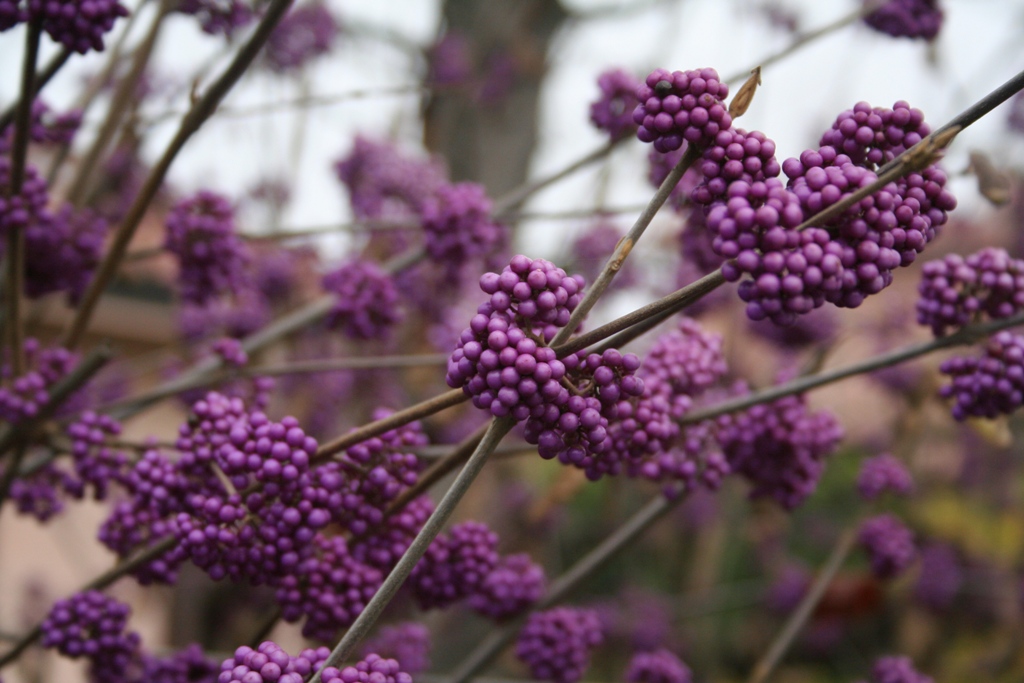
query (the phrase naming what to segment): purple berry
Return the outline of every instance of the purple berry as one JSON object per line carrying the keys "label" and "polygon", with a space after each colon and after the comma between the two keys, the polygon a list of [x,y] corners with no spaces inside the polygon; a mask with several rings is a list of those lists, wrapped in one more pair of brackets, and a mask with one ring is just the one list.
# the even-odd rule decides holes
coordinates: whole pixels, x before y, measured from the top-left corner
{"label": "purple berry", "polygon": [[868,556],[874,575],[880,579],[889,579],[900,575],[916,558],[917,552],[912,533],[897,517],[889,514],[883,514],[868,519],[863,522],[859,531],[858,540]]}

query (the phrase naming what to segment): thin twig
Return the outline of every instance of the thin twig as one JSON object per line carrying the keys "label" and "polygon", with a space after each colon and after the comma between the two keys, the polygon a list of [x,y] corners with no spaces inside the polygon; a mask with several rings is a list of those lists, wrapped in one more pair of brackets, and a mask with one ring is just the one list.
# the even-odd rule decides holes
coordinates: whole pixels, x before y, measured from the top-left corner
{"label": "thin twig", "polygon": [[853,548],[857,539],[858,523],[849,528],[840,536],[829,557],[807,593],[787,620],[783,628],[778,634],[765,654],[756,664],[747,683],[763,683],[770,675],[795,638],[802,629],[825,593],[837,572]]}
{"label": "thin twig", "polygon": [[163,0],[145,38],[135,53],[130,71],[119,82],[113,95],[104,121],[78,166],[77,173],[70,183],[66,195],[67,201],[80,207],[84,202],[89,190],[95,183],[100,162],[122,122],[124,113],[136,98],[136,89],[154,51],[164,18],[170,7],[170,0]]}
{"label": "thin twig", "polygon": [[740,71],[726,79],[725,82],[730,83],[741,80],[747,76],[753,68],[759,67],[764,68],[781,60],[802,48],[808,44],[828,35],[843,27],[852,24],[885,4],[889,0],[874,0],[863,4],[860,8],[832,22],[812,31],[798,35],[788,46],[778,52],[763,59],[752,67]]}
{"label": "thin twig", "polygon": [[491,629],[489,633],[463,661],[446,681],[446,683],[465,683],[472,679],[500,654],[516,636],[532,611],[547,609],[560,602],[585,579],[591,575],[616,554],[639,538],[650,526],[663,517],[685,499],[685,495],[680,494],[670,499],[664,496],[659,496],[648,503],[603,541],[580,559],[551,584],[543,599],[518,618],[500,626]]}
{"label": "thin twig", "polygon": [[91,281],[64,339],[64,347],[71,348],[77,346],[86,330],[101,294],[119,266],[126,250],[147,209],[178,153],[189,139],[215,111],[216,107],[248,68],[276,25],[291,4],[292,0],[271,0],[258,26],[224,72],[195,104],[182,122],[177,133],[147,178],[114,236],[112,243]]}
{"label": "thin twig", "polygon": [[511,417],[493,419],[486,434],[455,480],[406,551],[366,606],[333,650],[320,669],[314,674],[309,683],[320,683],[322,671],[329,666],[337,666],[365,636],[428,548],[483,467],[492,451],[515,424]]}
{"label": "thin twig", "polygon": [[314,460],[319,460],[327,458],[367,439],[404,425],[466,401],[469,397],[460,389],[454,389],[437,396],[391,414],[385,418],[371,422],[332,441],[321,445],[316,454]]}
{"label": "thin twig", "polygon": [[[22,316],[22,297],[25,274],[25,236],[22,228],[15,226],[10,229],[6,238],[4,302],[6,306],[4,321],[13,378],[25,373],[25,359],[23,345],[24,332]],[[21,193],[26,173],[28,144],[30,136],[31,110],[35,92],[34,79],[42,29],[40,18],[30,22],[26,36],[19,102],[15,114],[14,139],[11,152],[10,178],[7,190],[8,197],[13,197]]]}
{"label": "thin twig", "polygon": [[788,382],[714,405],[695,410],[687,414],[679,421],[681,425],[693,424],[725,414],[740,411],[758,404],[770,402],[789,395],[800,394],[815,388],[852,376],[862,374],[901,363],[914,358],[945,348],[972,344],[1002,329],[1024,324],[1024,312],[1012,317],[966,327],[954,334],[929,341],[910,345],[847,366],[797,378]]}
{"label": "thin twig", "polygon": [[566,342],[605,291],[635,245],[657,213],[667,200],[686,171],[699,158],[700,148],[690,144],[675,167],[671,170],[645,208],[637,218],[629,232],[620,240],[613,253],[593,284],[586,290],[583,298],[574,310],[567,324],[559,331],[551,342],[551,346],[558,346]]}
{"label": "thin twig", "polygon": [[545,188],[608,155],[621,140],[615,140],[607,144],[548,176],[528,182],[512,190],[494,202],[492,213],[496,218],[507,219],[513,210],[520,206],[533,195]]}

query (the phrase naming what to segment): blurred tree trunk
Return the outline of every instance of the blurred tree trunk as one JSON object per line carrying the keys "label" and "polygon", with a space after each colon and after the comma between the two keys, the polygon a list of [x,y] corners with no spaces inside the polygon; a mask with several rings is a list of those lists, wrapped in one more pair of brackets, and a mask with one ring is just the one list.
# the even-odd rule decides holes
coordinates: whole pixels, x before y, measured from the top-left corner
{"label": "blurred tree trunk", "polygon": [[463,39],[471,72],[467,81],[457,87],[439,87],[426,103],[424,115],[424,140],[426,148],[448,160],[452,180],[471,180],[482,183],[494,198],[520,184],[526,179],[530,160],[537,138],[539,96],[547,65],[547,52],[552,38],[568,15],[557,0],[445,0],[443,9],[444,32]]}

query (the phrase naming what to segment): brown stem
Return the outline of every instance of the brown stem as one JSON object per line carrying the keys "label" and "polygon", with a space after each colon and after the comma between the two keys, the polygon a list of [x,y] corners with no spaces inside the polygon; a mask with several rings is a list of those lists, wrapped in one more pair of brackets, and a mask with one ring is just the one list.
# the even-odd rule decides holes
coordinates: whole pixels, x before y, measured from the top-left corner
{"label": "brown stem", "polygon": [[747,683],[763,683],[772,672],[802,629],[825,593],[832,580],[855,545],[860,520],[841,535],[821,571],[810,588],[764,655],[756,664]]}
{"label": "brown stem", "polygon": [[[37,96],[39,92],[53,77],[64,65],[70,57],[72,53],[68,48],[62,48],[60,52],[52,58],[50,62],[40,71],[36,73],[33,79],[33,99]],[[17,110],[21,105],[22,100],[20,99],[6,109],[0,116],[0,132],[14,121]]]}
{"label": "brown stem", "polygon": [[[31,119],[31,107],[35,90],[34,79],[41,34],[41,20],[34,20],[28,25],[21,78],[21,93],[15,115],[14,139],[11,153],[10,184],[7,190],[7,197],[14,197],[22,191],[26,172],[27,156]],[[6,237],[5,301],[7,309],[5,313],[5,327],[13,377],[19,377],[25,373],[25,361],[23,344],[24,334],[22,315],[22,293],[25,274],[25,253],[24,230],[14,225]]]}
{"label": "brown stem", "polygon": [[85,201],[89,189],[97,180],[100,161],[121,124],[125,112],[135,100],[136,89],[155,48],[163,20],[170,8],[170,0],[163,0],[150,28],[142,43],[134,54],[131,70],[117,85],[104,121],[92,143],[80,162],[76,175],[70,183],[66,196],[67,201],[80,207]]}
{"label": "brown stem", "polygon": [[183,120],[176,135],[150,173],[115,234],[109,249],[91,281],[65,337],[63,345],[69,349],[78,346],[87,328],[100,296],[119,266],[126,250],[147,209],[178,153],[190,138],[215,111],[217,106],[248,68],[276,25],[291,4],[292,0],[271,0],[259,24],[249,39],[241,48],[225,71],[198,100]]}

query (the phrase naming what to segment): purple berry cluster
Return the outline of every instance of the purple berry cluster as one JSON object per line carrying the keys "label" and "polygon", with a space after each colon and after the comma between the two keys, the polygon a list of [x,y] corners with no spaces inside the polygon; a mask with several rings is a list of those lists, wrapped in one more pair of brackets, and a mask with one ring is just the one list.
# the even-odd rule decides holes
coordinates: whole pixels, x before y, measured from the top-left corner
{"label": "purple berry cluster", "polygon": [[241,646],[235,650],[234,655],[221,663],[217,683],[302,683],[323,665],[330,653],[328,648],[307,649],[292,657],[273,641],[264,641],[256,649],[246,646]]}
{"label": "purple berry cluster", "polygon": [[569,383],[576,389],[572,392],[562,386],[556,395],[547,396],[544,404],[531,412],[525,426],[524,438],[529,443],[537,445],[539,454],[546,459],[557,458],[561,463],[582,468],[589,478],[595,480],[606,474],[617,474],[621,466],[621,452],[615,452],[615,436],[609,431],[610,423],[633,407],[633,403],[644,394],[644,384],[635,374],[640,366],[640,359],[634,354],[623,354],[614,349],[607,349],[602,354],[581,352],[563,359]]}
{"label": "purple berry cluster", "polygon": [[0,158],[0,210],[0,235],[7,235],[10,231],[25,228],[46,212],[49,196],[46,182],[31,165],[27,165],[20,193],[11,195],[11,166],[9,158],[5,155]]}
{"label": "purple berry cluster", "polygon": [[603,641],[601,623],[596,611],[566,607],[559,607],[531,614],[519,636],[516,647],[516,656],[528,666],[533,678],[556,683],[574,683],[580,679],[589,665],[591,652]]}
{"label": "purple berry cluster", "polygon": [[912,660],[905,656],[889,656],[880,658],[873,664],[871,675],[871,683],[934,683],[932,678],[919,672],[914,668]]}
{"label": "purple berry cluster", "polygon": [[406,156],[390,144],[374,142],[361,136],[356,136],[353,148],[347,156],[336,163],[335,170],[339,179],[347,188],[353,212],[358,219],[369,219],[418,215],[425,201],[440,188],[446,177],[446,172],[439,162],[432,160],[419,160]]}
{"label": "purple berry cluster", "polygon": [[377,654],[370,653],[362,660],[353,665],[340,669],[329,667],[324,669],[321,679],[324,683],[412,683],[412,676],[394,659],[386,659]]}
{"label": "purple berry cluster", "polygon": [[177,257],[180,267],[178,280],[182,299],[186,302],[202,306],[222,293],[245,289],[245,271],[248,255],[244,244],[236,233],[233,206],[227,198],[213,192],[204,190],[175,204],[167,215],[165,248]]}
{"label": "purple berry cluster", "polygon": [[293,8],[282,18],[269,37],[264,49],[264,59],[271,70],[280,73],[292,72],[302,67],[313,59],[331,52],[340,29],[337,20],[324,3],[314,2]]}
{"label": "purple berry cluster", "polygon": [[27,12],[21,5],[21,0],[0,0],[0,32],[5,31],[27,20]]}
{"label": "purple berry cluster", "polygon": [[499,558],[497,549],[498,536],[483,523],[470,521],[453,526],[447,535],[438,536],[430,545],[410,576],[409,582],[420,607],[425,609],[446,607],[473,593],[486,577],[497,565]]}
{"label": "purple berry cluster", "polygon": [[940,389],[940,396],[954,399],[952,410],[954,418],[961,421],[969,417],[994,418],[1001,414],[1011,414],[1024,403],[1024,336],[1007,331],[1001,331],[991,337],[980,357],[957,356],[943,362],[940,366],[940,372],[951,377],[952,382]]}
{"label": "purple berry cluster", "polygon": [[814,491],[823,472],[826,458],[831,455],[843,435],[843,430],[831,413],[825,410],[814,413],[810,412],[802,396],[788,396],[769,403],[760,404],[738,413],[717,418],[717,439],[732,470],[746,477],[753,485],[751,497],[769,496],[787,510],[795,509]]}
{"label": "purple berry cluster", "polygon": [[458,281],[458,273],[468,261],[491,254],[503,245],[506,239],[506,229],[491,218],[492,203],[481,184],[465,182],[440,186],[435,193],[422,203],[421,217],[426,239],[425,248],[433,263],[438,263],[453,280]]}
{"label": "purple berry cluster", "polygon": [[399,306],[399,294],[393,278],[372,261],[352,260],[325,275],[322,281],[323,289],[335,295],[335,301],[327,319],[327,325],[333,329],[340,329],[350,338],[358,340],[380,340],[386,338],[390,331],[402,318]]}
{"label": "purple berry cluster", "polygon": [[697,70],[670,72],[664,69],[655,69],[635,92],[638,103],[633,113],[633,121],[638,125],[637,137],[643,142],[652,143],[657,151],[665,153],[679,149],[684,141],[693,144],[703,145],[715,138],[719,131],[729,129],[732,121],[723,100],[728,94],[728,85],[720,81],[717,72],[710,68]]}
{"label": "purple berry cluster", "polygon": [[546,260],[517,255],[501,274],[490,272],[481,276],[480,287],[491,298],[479,307],[469,326],[462,332],[457,347],[449,359],[446,380],[452,388],[462,388],[477,407],[497,416],[511,415],[517,420],[523,420],[565,391],[560,382],[567,370],[551,348],[543,345],[544,340],[553,337],[555,328],[566,324],[581,295],[582,278],[567,276],[563,270]]}
{"label": "purple berry cluster", "polygon": [[759,131],[746,132],[742,128],[720,130],[703,152],[699,166],[703,181],[692,190],[690,197],[697,205],[708,206],[718,201],[725,201],[727,197],[726,191],[732,183],[739,181],[753,183],[780,176],[781,167],[775,156],[776,144]]}
{"label": "purple berry cluster", "polygon": [[78,362],[78,355],[60,347],[44,348],[35,338],[29,338],[24,341],[23,352],[28,370],[20,377],[13,377],[9,362],[0,363],[0,376],[4,381],[4,386],[0,387],[0,418],[11,423],[15,423],[34,418],[49,400],[51,387],[66,376]]}
{"label": "purple berry cluster", "polygon": [[74,463],[75,472],[82,485],[89,485],[93,487],[95,500],[104,500],[112,483],[121,483],[125,480],[128,463],[128,455],[109,445],[108,440],[121,434],[121,425],[111,417],[88,410],[79,415],[66,427],[66,432],[71,441],[71,453]]}
{"label": "purple berry cluster", "polygon": [[862,464],[856,480],[857,491],[864,500],[874,500],[887,491],[900,496],[908,496],[913,492],[914,483],[910,473],[901,461],[891,454],[884,453],[877,456],[865,459]]}
{"label": "purple berry cluster", "polygon": [[74,594],[66,599],[57,601],[41,625],[43,647],[55,649],[63,655],[73,658],[85,658],[89,660],[89,676],[92,681],[116,681],[125,679],[128,668],[138,655],[140,640],[138,633],[125,631],[130,610],[129,606],[94,590]]}
{"label": "purple berry cluster", "polygon": [[873,574],[880,579],[890,579],[899,575],[917,558],[917,551],[912,532],[903,523],[900,519],[890,514],[883,514],[868,519],[863,522],[858,533],[858,541],[867,554],[870,562]]}
{"label": "purple berry cluster", "polygon": [[62,209],[54,213],[43,211],[25,230],[25,293],[33,299],[58,291],[66,292],[69,303],[77,304],[99,262],[109,225],[106,219],[88,208],[77,210],[66,204]]}
{"label": "purple berry cluster", "polygon": [[28,14],[30,19],[41,22],[42,28],[54,41],[62,44],[66,48],[84,55],[91,50],[104,51],[104,35],[111,30],[116,20],[129,14],[128,10],[116,0],[28,0]]}
{"label": "purple berry cluster", "polygon": [[176,11],[197,17],[204,32],[211,35],[222,35],[230,39],[238,29],[243,28],[253,21],[256,15],[247,2],[240,0],[177,0]]}
{"label": "purple berry cluster", "polygon": [[865,16],[863,20],[869,26],[878,31],[894,37],[921,38],[931,41],[936,37],[942,25],[944,15],[937,0],[890,0]]}
{"label": "purple berry cluster", "polygon": [[590,121],[598,129],[608,134],[612,140],[618,140],[633,134],[638,128],[632,117],[638,103],[636,93],[641,84],[637,78],[622,69],[611,69],[599,75],[597,83],[601,96],[590,105]]}
{"label": "purple berry cluster", "polygon": [[356,539],[350,549],[353,556],[361,562],[387,572],[391,570],[405,552],[434,509],[430,496],[424,495],[412,501],[401,510],[388,516],[368,534]]}
{"label": "purple berry cluster", "polygon": [[631,659],[627,668],[625,678],[628,683],[691,683],[692,677],[690,669],[673,653],[665,649],[658,649],[652,651],[636,653]]}
{"label": "purple berry cluster", "polygon": [[[356,444],[348,449],[338,461],[320,468],[317,476],[327,487],[338,491],[330,501],[333,521],[343,526],[356,537],[368,536],[383,523],[387,506],[403,491],[416,483],[423,462],[409,450],[427,444],[428,440],[417,421]],[[386,418],[391,411],[379,409],[373,413],[374,420]],[[341,478],[340,487],[328,480]]]}
{"label": "purple berry cluster", "polygon": [[350,626],[376,592],[384,578],[381,571],[358,560],[351,555],[346,541],[341,535],[328,538],[319,535],[314,538],[315,553],[301,562],[296,569],[280,578],[274,598],[282,610],[282,619],[294,623],[305,616],[302,632],[308,638],[325,641],[333,641],[339,629]]}
{"label": "purple berry cluster", "polygon": [[780,166],[789,179],[786,185],[774,177],[780,168],[773,156],[774,144],[759,133],[725,130],[705,153],[702,170],[706,180],[691,193],[695,203],[705,205],[714,252],[729,260],[721,269],[728,281],[741,281],[738,292],[747,305],[748,318],[786,325],[828,302],[841,307],[854,307],[892,283],[894,269],[911,264],[934,236],[956,201],[945,189],[946,177],[936,164],[892,182],[824,224],[795,230],[799,224],[875,180],[881,166],[921,140],[929,132],[921,112],[900,101],[891,109],[873,108],[863,102],[838,116],[831,129],[822,136],[819,150],[808,150]]}
{"label": "purple berry cluster", "polygon": [[[37,98],[32,103],[30,115],[29,140],[40,144],[61,145],[70,144],[82,121],[82,114],[80,110],[71,110],[62,114],[56,114],[51,109],[42,99]],[[13,143],[14,128],[12,124],[0,129],[0,153],[8,154]],[[0,31],[3,24],[3,3],[0,3]]]}
{"label": "purple berry cluster", "polygon": [[533,562],[527,554],[519,553],[502,557],[497,564],[484,578],[469,597],[468,604],[475,611],[498,622],[517,616],[542,598],[546,590],[546,578],[543,568]]}
{"label": "purple berry cluster", "polygon": [[917,319],[920,324],[929,325],[936,337],[955,331],[973,322],[1009,317],[1024,309],[1024,260],[1011,257],[1003,248],[988,247],[966,257],[954,253],[924,264],[919,288],[920,298],[917,303]]}
{"label": "purple berry cluster", "polygon": [[364,659],[375,653],[383,658],[397,661],[400,669],[414,676],[427,670],[431,664],[429,656],[431,647],[430,632],[424,625],[416,622],[403,622],[383,627],[374,637],[367,641],[361,649]]}
{"label": "purple berry cluster", "polygon": [[721,335],[707,333],[692,319],[682,317],[676,329],[660,336],[652,347],[639,374],[645,386],[644,395],[632,406],[619,403],[617,420],[612,421],[610,430],[616,444],[615,451],[626,454],[629,474],[660,482],[676,481],[691,490],[700,484],[715,490],[729,468],[713,443],[713,436],[708,425],[693,425],[681,431],[675,421],[686,414],[703,394],[723,377],[727,370],[724,358]]}
{"label": "purple berry cluster", "polygon": [[218,662],[206,656],[198,644],[194,643],[166,657],[159,657],[143,652],[141,665],[142,669],[138,683],[215,683],[221,668]]}

